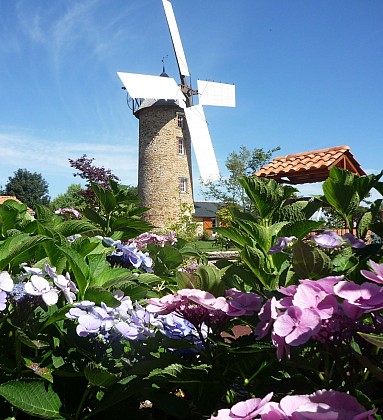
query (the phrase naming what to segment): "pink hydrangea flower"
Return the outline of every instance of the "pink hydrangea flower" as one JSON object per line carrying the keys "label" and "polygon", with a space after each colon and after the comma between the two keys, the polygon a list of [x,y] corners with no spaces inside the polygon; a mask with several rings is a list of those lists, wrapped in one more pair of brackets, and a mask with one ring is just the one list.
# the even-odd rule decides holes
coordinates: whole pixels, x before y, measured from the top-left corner
{"label": "pink hydrangea flower", "polygon": [[249,316],[260,310],[263,301],[262,297],[255,293],[249,292],[242,292],[234,288],[227,290],[225,295],[229,298],[228,305],[228,309],[226,313],[230,316],[243,316],[241,315]]}
{"label": "pink hydrangea flower", "polygon": [[379,284],[383,284],[383,264],[378,264],[373,261],[374,260],[370,260],[369,259],[368,264],[374,272],[372,272],[368,270],[362,270],[360,271],[363,276],[369,280]]}
{"label": "pink hydrangea flower", "polygon": [[360,285],[355,283],[351,281],[340,281],[334,288],[336,295],[346,300],[349,304],[357,307],[365,312],[370,312],[378,310],[383,309],[383,287],[373,283],[364,282],[364,283]]}
{"label": "pink hydrangea flower", "polygon": [[317,312],[321,319],[326,319],[330,318],[337,309],[338,305],[337,299],[332,295],[327,293],[316,286],[315,281],[310,284],[300,284],[297,289],[295,294],[292,300],[293,305],[303,309],[303,308],[312,309]]}
{"label": "pink hydrangea flower", "polygon": [[295,306],[291,306],[284,312],[279,315],[275,321],[273,327],[274,333],[281,337],[284,337],[286,344],[293,346],[297,346],[305,343],[315,334],[320,330],[321,324],[321,319],[315,310],[305,308],[303,309]]}
{"label": "pink hydrangea flower", "polygon": [[258,315],[260,321],[255,328],[254,333],[257,339],[263,338],[270,330],[278,314],[276,306],[276,299],[277,298],[273,297],[267,301],[263,306],[260,311]]}
{"label": "pink hydrangea flower", "polygon": [[228,304],[225,297],[220,297],[216,298],[215,296],[208,292],[197,289],[183,289],[178,291],[178,295],[182,297],[186,297],[191,301],[198,304],[207,309],[214,310],[221,310],[226,313],[228,309]]}
{"label": "pink hydrangea flower", "polygon": [[146,308],[148,312],[157,313],[161,315],[165,315],[170,313],[174,311],[182,305],[182,304],[187,302],[187,298],[179,295],[167,295],[160,298],[154,298],[148,299],[148,304]]}
{"label": "pink hydrangea flower", "polygon": [[209,420],[231,420],[235,419],[240,420],[251,420],[256,418],[262,411],[265,405],[272,399],[273,393],[268,393],[263,399],[257,398],[252,398],[248,400],[240,402],[236,404],[230,409],[223,409],[218,411],[217,416],[212,416]]}

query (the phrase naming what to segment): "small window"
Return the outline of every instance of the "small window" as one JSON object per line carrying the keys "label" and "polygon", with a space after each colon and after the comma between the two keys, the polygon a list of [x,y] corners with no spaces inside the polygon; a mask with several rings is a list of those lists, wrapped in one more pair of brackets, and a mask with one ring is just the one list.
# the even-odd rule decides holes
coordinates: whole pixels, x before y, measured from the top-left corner
{"label": "small window", "polygon": [[184,115],[180,113],[177,113],[177,122],[178,128],[182,128],[181,129],[183,128],[183,123]]}
{"label": "small window", "polygon": [[184,139],[182,138],[178,138],[178,154],[180,155],[184,155],[185,151],[184,153]]}
{"label": "small window", "polygon": [[185,178],[179,178],[179,184],[180,192],[183,193],[187,193],[187,179]]}

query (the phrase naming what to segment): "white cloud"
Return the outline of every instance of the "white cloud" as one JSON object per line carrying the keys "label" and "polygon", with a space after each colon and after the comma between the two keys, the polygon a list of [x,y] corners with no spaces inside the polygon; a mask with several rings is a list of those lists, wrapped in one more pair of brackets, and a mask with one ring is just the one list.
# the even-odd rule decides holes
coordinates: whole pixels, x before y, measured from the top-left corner
{"label": "white cloud", "polygon": [[79,182],[79,178],[73,178],[74,169],[69,166],[68,158],[76,159],[85,154],[90,158],[94,158],[94,165],[109,169],[120,178],[122,183],[137,185],[137,145],[129,146],[126,141],[113,144],[97,142],[85,142],[73,143],[62,138],[47,139],[23,133],[11,134],[0,132],[0,153],[1,157],[0,178],[0,185],[5,185],[9,177],[19,168],[25,168],[30,171],[41,173],[48,183],[50,188],[50,192],[53,197],[65,191],[67,186],[72,183]]}

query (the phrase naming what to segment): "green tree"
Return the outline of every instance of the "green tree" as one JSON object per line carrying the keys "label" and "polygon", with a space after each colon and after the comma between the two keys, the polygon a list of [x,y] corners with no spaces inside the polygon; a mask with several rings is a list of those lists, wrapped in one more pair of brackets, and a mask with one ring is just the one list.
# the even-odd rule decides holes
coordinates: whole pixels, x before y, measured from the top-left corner
{"label": "green tree", "polygon": [[4,191],[6,195],[16,196],[21,201],[26,204],[33,209],[35,204],[41,204],[46,205],[50,202],[48,184],[42,176],[41,174],[35,172],[31,172],[26,169],[19,169],[14,172],[14,177],[9,177]]}
{"label": "green tree", "polygon": [[279,151],[281,147],[277,147],[266,151],[262,148],[249,149],[242,145],[238,152],[232,151],[226,160],[225,165],[229,173],[227,177],[221,175],[219,180],[205,183],[202,189],[202,193],[206,198],[229,204],[236,204],[245,209],[248,200],[243,188],[238,181],[240,177],[251,175],[269,162],[274,152]]}
{"label": "green tree", "polygon": [[50,206],[52,210],[56,210],[60,208],[72,208],[79,209],[85,205],[85,198],[79,193],[84,189],[80,184],[70,184],[67,189],[65,193],[59,194],[56,198],[51,201]]}

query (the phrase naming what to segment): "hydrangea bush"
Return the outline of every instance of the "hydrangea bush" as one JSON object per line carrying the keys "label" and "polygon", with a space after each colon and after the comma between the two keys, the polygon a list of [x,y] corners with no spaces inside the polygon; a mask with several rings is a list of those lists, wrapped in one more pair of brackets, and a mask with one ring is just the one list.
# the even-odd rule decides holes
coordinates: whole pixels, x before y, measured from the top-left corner
{"label": "hydrangea bush", "polygon": [[[233,207],[231,224],[217,229],[219,234],[233,242],[239,250],[239,261],[222,260],[213,265],[171,233],[150,233],[151,227],[139,219],[143,211],[123,186],[111,180],[109,188],[93,185],[98,207],[83,209],[81,219],[67,217],[67,210],[56,214],[39,205],[34,219],[27,216],[27,207],[9,199],[0,208],[0,402],[2,418],[91,419],[272,419],[379,419],[383,403],[380,394],[383,366],[380,354],[383,343],[383,265],[381,244],[368,241],[371,232],[382,238],[381,199],[361,208],[372,188],[382,191],[381,174],[359,177],[334,167],[323,187],[323,196],[307,201],[293,199],[296,189],[265,179],[244,177],[240,181],[251,201],[251,211],[244,213]],[[312,220],[312,215],[321,207],[331,207],[345,222],[349,232],[342,235],[324,229],[323,222]],[[193,267],[184,267],[194,257]]]}

